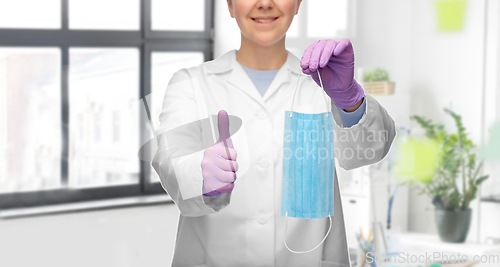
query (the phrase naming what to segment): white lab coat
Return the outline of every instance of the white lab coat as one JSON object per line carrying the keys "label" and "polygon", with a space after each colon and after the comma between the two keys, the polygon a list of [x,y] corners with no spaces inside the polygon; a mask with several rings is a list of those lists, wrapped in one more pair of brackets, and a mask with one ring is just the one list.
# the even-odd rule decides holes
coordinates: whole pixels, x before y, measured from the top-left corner
{"label": "white lab coat", "polygon": [[[233,192],[212,198],[202,196],[202,177],[200,164],[203,156],[203,150],[170,162],[161,145],[152,165],[160,176],[162,186],[172,198],[181,212],[172,266],[250,266],[254,267],[261,266],[349,266],[349,257],[337,176],[334,183],[334,212],[332,229],[327,239],[318,249],[306,254],[293,254],[286,249],[283,243],[285,228],[285,218],[280,215],[284,118],[285,110],[290,110],[300,68],[299,59],[290,53],[263,97],[258,92],[251,80],[236,59],[236,49],[212,61],[206,62],[196,67],[180,70],[174,74],[166,90],[157,135],[161,134],[170,129],[217,114],[222,109],[242,119],[242,127],[231,137],[238,156],[237,161],[240,167]],[[330,106],[334,116],[335,147],[338,164],[345,169],[352,169],[380,161],[387,153],[395,135],[395,124],[384,108],[371,96],[365,93],[366,111],[359,123],[349,128],[344,128],[335,105]],[[322,240],[329,226],[328,218],[310,220],[293,218],[288,218],[287,244],[294,250],[309,250]],[[300,77],[300,84],[294,103],[294,111],[310,113],[324,112],[327,108],[322,90],[308,75]],[[202,132],[213,130],[200,125],[185,135],[208,147],[214,143],[213,138],[200,137]],[[373,133],[382,133],[380,138],[373,138]]]}

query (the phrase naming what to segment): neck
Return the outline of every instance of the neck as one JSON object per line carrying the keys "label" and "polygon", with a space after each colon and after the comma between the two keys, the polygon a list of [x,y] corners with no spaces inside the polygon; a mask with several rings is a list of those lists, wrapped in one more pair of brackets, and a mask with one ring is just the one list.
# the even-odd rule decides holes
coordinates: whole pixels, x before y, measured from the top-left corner
{"label": "neck", "polygon": [[237,61],[244,66],[252,69],[261,70],[276,70],[281,68],[286,61],[288,54],[285,48],[285,37],[276,43],[269,46],[264,46],[258,45],[252,42],[246,38],[242,35],[241,42],[241,46],[236,55]]}

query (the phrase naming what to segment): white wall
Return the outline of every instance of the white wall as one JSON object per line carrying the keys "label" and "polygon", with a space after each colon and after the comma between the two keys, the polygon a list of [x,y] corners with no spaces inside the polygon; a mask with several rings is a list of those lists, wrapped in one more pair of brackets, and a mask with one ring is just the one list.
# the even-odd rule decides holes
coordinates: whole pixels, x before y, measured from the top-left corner
{"label": "white wall", "polygon": [[34,266],[45,267],[85,267],[92,266],[99,267],[103,266],[112,267],[162,267],[171,265],[174,248],[179,212],[174,203],[160,205],[71,213],[34,217],[0,220],[0,266],[30,267]]}
{"label": "white wall", "polygon": [[[388,69],[397,84],[396,89],[397,93],[410,93],[412,114],[423,115],[436,121],[443,121],[451,130],[455,130],[452,120],[443,113],[443,108],[448,107],[462,115],[464,123],[473,141],[480,145],[482,139],[483,93],[482,89],[483,75],[484,0],[468,0],[464,31],[446,34],[437,31],[437,18],[433,0],[415,0],[411,1],[385,0],[372,1],[368,0],[360,0],[360,29],[362,46],[357,48],[358,60],[365,68],[372,68],[379,65]],[[434,209],[428,197],[418,195],[418,190],[410,190],[409,217],[409,231],[435,233],[434,216]],[[473,239],[477,238],[477,221],[478,209],[476,200],[473,206],[475,216],[469,237]],[[418,127],[414,127],[414,133],[418,134]]]}
{"label": "white wall", "polygon": [[[444,121],[451,129],[455,130],[452,120],[442,112],[444,107],[452,108],[456,112],[462,116],[465,125],[473,141],[480,145],[482,132],[482,100],[483,94],[482,89],[483,75],[484,1],[468,1],[464,31],[457,33],[440,33],[436,31],[437,25],[434,4],[434,0],[412,1],[412,11],[414,15],[412,21],[411,77],[411,93],[413,98],[412,109],[416,114],[424,115],[438,121]],[[425,210],[426,205],[418,206],[422,201],[414,201],[413,210],[416,212],[410,213],[410,222],[415,222],[416,230],[424,226],[428,226],[428,231],[434,231],[435,223],[423,224],[423,219],[433,218],[434,212],[433,208]],[[473,222],[469,235],[469,239],[476,240],[477,234],[478,202],[476,201],[471,205],[474,210]]]}
{"label": "white wall", "polygon": [[444,107],[451,107],[462,115],[474,141],[479,142],[481,133],[480,128],[483,62],[482,58],[483,46],[484,0],[468,1],[465,29],[461,32],[453,33],[438,33],[434,4],[435,0],[415,0],[411,1],[391,0],[359,0],[359,44],[356,48],[357,65],[365,70],[381,66],[389,71],[393,80],[397,83],[396,94],[412,94],[412,113],[423,115],[436,120],[447,120],[452,127],[451,122],[442,111]]}
{"label": "white wall", "polygon": [[[490,136],[490,128],[496,123],[500,123],[500,76],[498,75],[500,71],[500,1],[496,0],[489,0],[488,5],[489,12],[488,17],[488,25],[487,29],[488,33],[487,44],[486,76],[485,107],[485,124],[484,139],[486,142],[491,138],[499,138]],[[489,237],[493,237],[500,238],[500,227],[498,227],[500,220],[500,203],[482,202],[480,208],[481,223],[479,229],[480,240],[483,241]],[[487,161],[485,165],[484,172],[490,175],[490,178],[483,183],[481,191],[483,195],[496,195],[500,194],[500,161]]]}
{"label": "white wall", "polygon": [[[488,19],[488,23],[487,64],[487,80],[485,96],[485,133],[484,140],[487,142],[491,137],[489,133],[490,128],[496,123],[500,123],[500,76],[498,75],[500,70],[500,1],[494,0],[490,0],[488,6],[489,10]],[[500,161],[487,161],[485,165],[485,173],[493,174],[490,178],[483,183],[482,190],[482,195],[495,195],[500,194]]]}
{"label": "white wall", "polygon": [[481,134],[481,120],[483,68],[483,59],[484,1],[480,0],[468,1],[465,26],[463,32],[453,33],[441,33],[437,32],[436,18],[434,4],[435,0],[419,0],[412,2],[413,17],[412,21],[411,80],[411,91],[415,99],[413,107],[414,112],[423,115],[437,119],[446,119],[451,127],[452,123],[442,111],[443,107],[450,107],[463,116],[463,121],[475,142],[479,142]]}
{"label": "white wall", "polygon": [[358,12],[357,35],[358,43],[355,44],[356,62],[356,66],[366,71],[379,67],[386,69],[390,74],[391,80],[396,82],[396,89],[395,94],[402,95],[410,94],[410,71],[411,63],[410,59],[411,47],[411,21],[413,14],[411,8],[411,1],[391,0],[358,0]]}

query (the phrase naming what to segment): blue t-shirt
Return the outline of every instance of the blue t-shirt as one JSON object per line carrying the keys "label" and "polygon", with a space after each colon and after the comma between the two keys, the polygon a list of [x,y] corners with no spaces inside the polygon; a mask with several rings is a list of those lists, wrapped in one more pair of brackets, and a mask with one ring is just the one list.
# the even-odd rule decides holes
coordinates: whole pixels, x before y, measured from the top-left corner
{"label": "blue t-shirt", "polygon": [[241,65],[248,75],[261,95],[262,96],[263,96],[269,87],[273,80],[279,70],[256,70],[248,68],[242,65]]}

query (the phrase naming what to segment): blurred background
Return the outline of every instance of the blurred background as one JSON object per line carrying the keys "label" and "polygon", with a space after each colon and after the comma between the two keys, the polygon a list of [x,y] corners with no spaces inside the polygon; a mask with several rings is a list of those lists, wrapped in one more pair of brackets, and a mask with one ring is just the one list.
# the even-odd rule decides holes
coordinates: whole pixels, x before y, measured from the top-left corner
{"label": "blurred background", "polygon": [[[147,111],[156,122],[161,106],[161,97],[173,73],[182,68],[198,65],[239,47],[240,35],[236,22],[229,16],[226,0],[0,0],[0,266],[169,266],[174,248],[178,213],[149,164],[138,159],[139,148],[152,138]],[[419,194],[429,183],[409,183],[394,170],[401,159],[398,149],[409,139],[424,136],[426,130],[409,117],[417,114],[442,125],[450,133],[456,133],[455,121],[443,111],[446,107],[459,115],[469,139],[477,146],[478,157],[485,148],[500,152],[500,131],[493,130],[500,120],[500,0],[304,0],[287,35],[287,49],[300,58],[306,47],[317,39],[351,39],[356,54],[356,78],[385,107],[396,122],[398,135],[390,154],[381,163],[351,171],[339,170],[348,242],[354,266],[361,266],[368,242],[376,252],[388,255],[408,250],[417,255],[428,252],[477,256],[482,260],[474,266],[500,266],[500,161],[494,156],[484,157],[484,167],[477,172],[490,177],[477,185],[476,197],[470,203],[470,217],[455,219],[462,228],[449,222],[432,203],[433,194]],[[386,266],[430,266],[436,262],[420,262],[386,263]],[[466,232],[464,240],[446,241],[453,231]],[[454,264],[441,262],[441,266],[473,266],[469,263]],[[147,109],[142,99],[148,95]]]}

